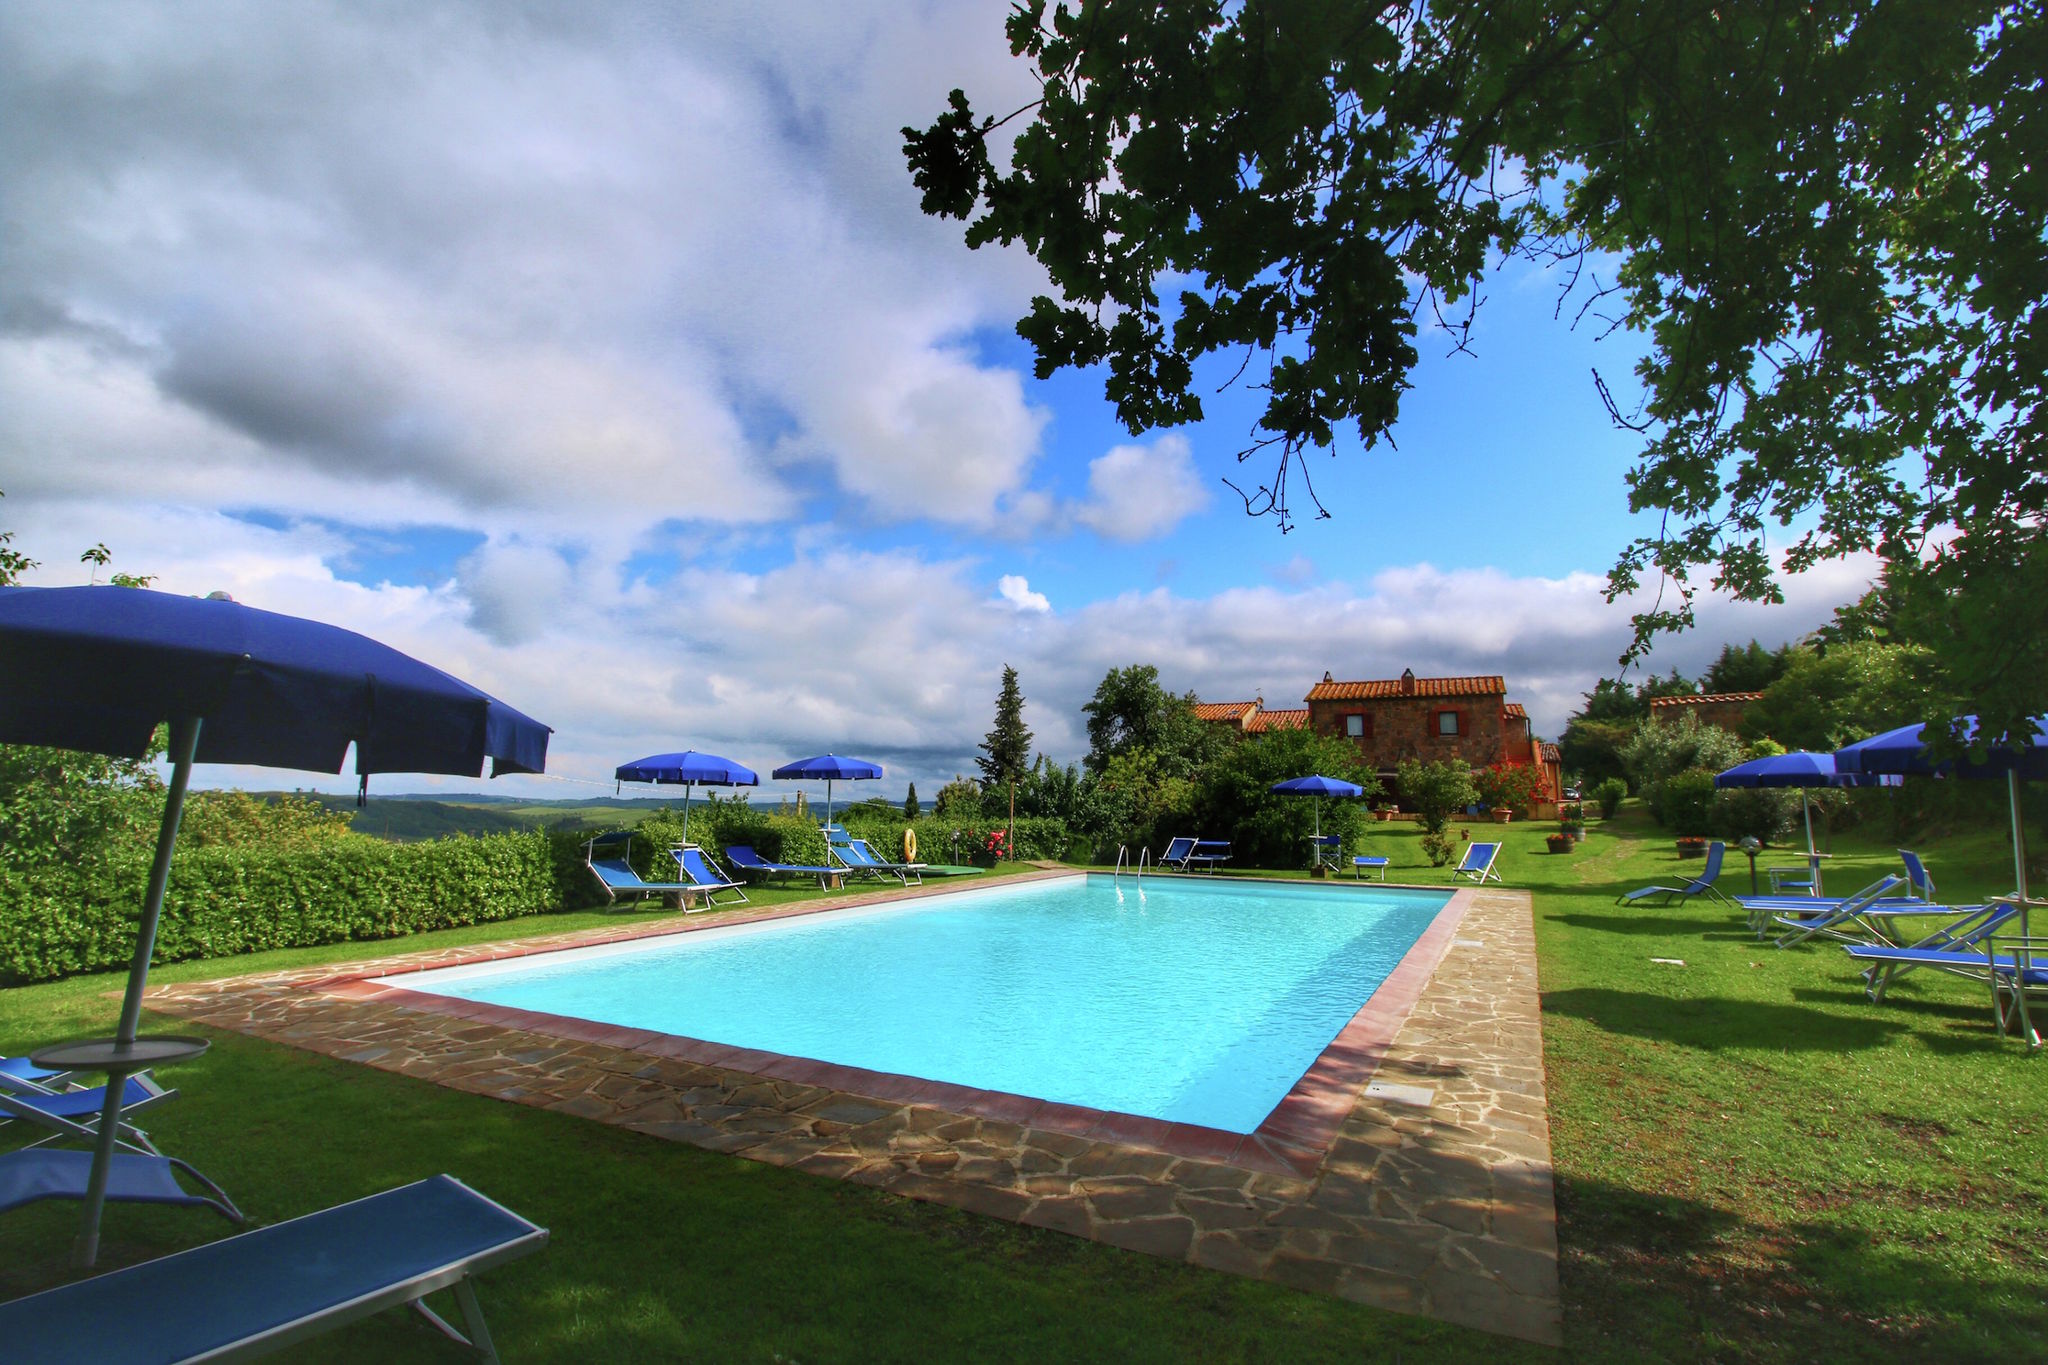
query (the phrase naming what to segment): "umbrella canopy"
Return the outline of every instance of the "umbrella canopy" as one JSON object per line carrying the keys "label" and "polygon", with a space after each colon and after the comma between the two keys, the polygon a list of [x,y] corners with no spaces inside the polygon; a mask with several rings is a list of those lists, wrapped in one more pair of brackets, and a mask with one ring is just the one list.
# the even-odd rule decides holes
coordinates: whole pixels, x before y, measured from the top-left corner
{"label": "umbrella canopy", "polygon": [[126,1076],[149,1063],[135,1060],[137,1025],[183,803],[195,760],[338,772],[351,744],[364,784],[371,773],[401,771],[480,776],[488,758],[494,774],[543,771],[550,729],[450,675],[361,635],[328,625],[243,606],[223,597],[197,599],[143,589],[97,586],[76,588],[0,587],[0,742],[42,745],[137,758],[147,755],[157,725],[169,723],[173,770],[116,1036],[107,1047],[109,1080],[76,1254],[80,1265],[92,1264]]}
{"label": "umbrella canopy", "polygon": [[217,599],[199,599],[144,589],[101,587],[0,589],[0,742],[31,743],[136,758],[146,755],[157,725],[187,716],[204,721],[193,760],[339,773],[349,745],[355,744],[357,773],[410,772],[479,776],[488,757],[496,774],[542,771],[550,729],[444,672],[352,631]]}
{"label": "umbrella canopy", "polygon": [[1274,794],[1343,797],[1361,797],[1364,793],[1362,786],[1339,779],[1334,779],[1318,775],[1311,775],[1287,780],[1273,784],[1269,789]]}
{"label": "umbrella canopy", "polygon": [[[1834,756],[1840,769],[1858,774],[1955,775],[1970,779],[1984,779],[2012,774],[2027,781],[2048,779],[2048,716],[2032,717],[2037,733],[2023,746],[1999,746],[1977,751],[1983,756],[1965,755],[1961,760],[1936,761],[1923,734],[1924,726],[1916,724],[1888,731],[1839,749]],[[1962,717],[1964,744],[1975,747],[1978,728],[1976,716]]]}
{"label": "umbrella canopy", "polygon": [[2008,788],[2017,894],[2023,907],[2028,894],[2018,781],[2048,779],[2048,716],[2031,717],[2035,732],[2027,744],[1978,748],[1975,743],[1978,732],[1976,716],[1961,717],[1964,742],[1976,751],[1958,760],[1936,761],[1919,724],[1894,729],[1840,749],[1834,754],[1839,768],[1856,773],[1959,776],[1968,779],[2005,778]]}
{"label": "umbrella canopy", "polygon": [[618,767],[615,771],[616,779],[659,784],[757,785],[760,779],[755,771],[725,757],[692,750],[646,757]]}
{"label": "umbrella canopy", "polygon": [[691,751],[683,751],[642,758],[615,768],[615,780],[658,784],[681,784],[686,786],[684,839],[687,843],[691,795],[695,784],[734,786],[758,785],[759,779],[755,771],[722,756]]}
{"label": "umbrella canopy", "polygon": [[[1716,788],[1800,788],[1878,785],[1886,778],[1842,771],[1838,767],[1833,754],[1794,751],[1750,760],[1716,775],[1713,780]],[[1802,789],[1801,799],[1813,893],[1816,897],[1823,893],[1819,858],[1813,838],[1810,801]]]}
{"label": "umbrella canopy", "polygon": [[1796,751],[1753,759],[1718,774],[1713,778],[1715,787],[1801,788],[1876,785],[1877,779],[1858,773],[1845,772],[1838,767],[1833,754]]}
{"label": "umbrella canopy", "polygon": [[[1355,798],[1365,794],[1362,786],[1338,779],[1334,779],[1319,775],[1309,775],[1276,783],[1268,789],[1274,794],[1319,797],[1325,796]],[[1320,842],[1320,802],[1314,807],[1315,823],[1315,838]]]}
{"label": "umbrella canopy", "polygon": [[854,780],[877,779],[883,776],[883,769],[878,765],[857,759],[827,754],[793,761],[775,769],[772,775],[776,780],[826,780],[828,805],[826,825],[832,824],[832,794],[831,785],[834,780]]}

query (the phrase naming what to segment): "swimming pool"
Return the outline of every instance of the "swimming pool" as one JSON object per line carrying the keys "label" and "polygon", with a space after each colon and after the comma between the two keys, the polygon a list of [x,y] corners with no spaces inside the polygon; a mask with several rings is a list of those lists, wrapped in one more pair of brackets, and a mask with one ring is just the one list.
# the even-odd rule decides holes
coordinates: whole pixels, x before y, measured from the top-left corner
{"label": "swimming pool", "polygon": [[713,928],[634,942],[384,978],[385,985],[1099,1109],[1246,1133],[1255,1131],[1447,905],[1447,891],[1148,877],[1142,891],[1097,875],[982,889],[887,905]]}

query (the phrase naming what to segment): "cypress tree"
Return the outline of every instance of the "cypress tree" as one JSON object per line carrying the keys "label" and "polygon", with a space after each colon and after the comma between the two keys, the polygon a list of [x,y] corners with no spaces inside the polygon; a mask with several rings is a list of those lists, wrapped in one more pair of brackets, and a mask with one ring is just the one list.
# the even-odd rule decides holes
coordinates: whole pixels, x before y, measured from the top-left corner
{"label": "cypress tree", "polygon": [[1023,774],[1029,763],[1033,736],[1022,720],[1023,699],[1014,667],[1005,665],[994,724],[981,745],[982,755],[976,760],[982,774],[985,789],[993,790],[1007,784],[1014,784]]}

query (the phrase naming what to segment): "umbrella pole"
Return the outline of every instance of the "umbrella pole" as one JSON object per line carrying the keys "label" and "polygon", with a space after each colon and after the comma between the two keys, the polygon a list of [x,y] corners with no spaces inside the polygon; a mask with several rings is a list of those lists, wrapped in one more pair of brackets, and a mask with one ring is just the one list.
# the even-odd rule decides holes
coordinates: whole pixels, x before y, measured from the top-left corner
{"label": "umbrella pole", "polygon": [[682,836],[684,845],[688,847],[688,829],[690,813],[691,796],[694,784],[686,782],[685,817]]}
{"label": "umbrella pole", "polygon": [[2025,919],[2028,890],[2026,874],[2024,836],[2018,787],[2018,777],[2016,768],[2008,772],[2008,785],[2011,816],[2017,894],[2021,905],[2022,923],[2021,935],[2026,934]]}
{"label": "umbrella pole", "polygon": [[1802,788],[1802,804],[1808,848],[1809,873],[1811,881],[1810,894],[1817,897],[1823,895],[1819,859],[1817,855],[1812,829],[1810,799],[1807,792]]}
{"label": "umbrella pole", "polygon": [[[199,717],[186,717],[171,723],[170,752],[174,765],[144,903],[137,942],[115,1041],[130,1044],[136,1039],[140,1011],[175,844],[201,724]],[[84,1206],[81,1229],[74,1243],[74,1264],[84,1269],[96,1261],[101,1215],[117,1139],[128,1071],[109,1071]]]}

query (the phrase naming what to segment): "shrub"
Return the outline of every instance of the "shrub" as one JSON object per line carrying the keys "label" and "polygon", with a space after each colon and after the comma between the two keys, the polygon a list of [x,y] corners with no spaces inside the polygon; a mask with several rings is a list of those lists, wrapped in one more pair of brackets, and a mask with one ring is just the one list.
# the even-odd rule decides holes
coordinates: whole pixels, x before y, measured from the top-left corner
{"label": "shrub", "polygon": [[1402,805],[1418,813],[1425,833],[1441,836],[1453,815],[1477,801],[1478,795],[1468,768],[1457,762],[1439,761],[1426,764],[1408,759],[1399,765],[1397,779]]}
{"label": "shrub", "polygon": [[1651,798],[1655,814],[1657,785],[1689,769],[1705,769],[1710,775],[1743,761],[1744,753],[1740,741],[1727,731],[1712,725],[1704,725],[1690,713],[1675,722],[1643,721],[1621,754],[1637,791]]}
{"label": "shrub", "polygon": [[[181,849],[174,860],[156,947],[159,960],[170,961],[353,940],[378,939],[541,912],[561,906],[568,861],[566,842],[537,831],[472,839],[463,837],[407,844],[331,838],[309,847],[290,849],[234,844]],[[140,855],[117,876],[80,877],[63,868],[45,867],[32,876],[0,875],[0,980],[18,983],[125,965],[134,949],[136,908],[142,895],[148,857]]]}
{"label": "shrub", "polygon": [[1481,802],[1495,808],[1516,809],[1528,806],[1542,786],[1541,774],[1531,765],[1510,763],[1502,761],[1481,770],[1473,780]]}
{"label": "shrub", "polygon": [[1627,794],[1627,784],[1622,778],[1614,777],[1605,780],[1593,789],[1592,797],[1599,807],[1603,819],[1612,819]]}
{"label": "shrub", "polygon": [[[820,826],[809,812],[786,812],[753,807],[744,796],[694,805],[689,814],[689,841],[719,854],[727,845],[749,844],[767,860],[809,865],[824,865],[827,846]],[[633,854],[636,871],[651,879],[672,880],[676,870],[667,850],[683,841],[684,812],[675,808],[647,817],[637,826]],[[863,807],[856,805],[834,819],[853,818]]]}
{"label": "shrub", "polygon": [[330,808],[311,795],[289,794],[263,799],[238,790],[209,790],[190,793],[183,811],[178,839],[180,848],[237,845],[260,845],[274,850],[310,847],[348,835],[355,812]]}
{"label": "shrub", "polygon": [[1420,839],[1421,848],[1434,867],[1442,867],[1451,862],[1458,845],[1441,831],[1426,831]]}
{"label": "shrub", "polygon": [[[1350,741],[1300,728],[1250,736],[1232,745],[1197,778],[1189,827],[1170,832],[1230,840],[1236,865],[1260,867],[1301,867],[1308,861],[1308,839],[1319,821],[1322,834],[1337,837],[1342,851],[1357,848],[1366,818],[1363,802],[1379,794],[1379,783]],[[1342,800],[1280,795],[1269,790],[1276,782],[1313,773],[1357,783],[1364,791],[1363,799]]]}
{"label": "shrub", "polygon": [[1763,843],[1781,843],[1794,825],[1799,803],[1797,794],[1783,789],[1753,788],[1716,790],[1712,801],[1708,827],[1710,833],[1729,840],[1754,838]]}
{"label": "shrub", "polygon": [[934,800],[934,814],[944,817],[961,818],[980,814],[983,806],[983,795],[979,784],[957,776],[940,788]]}
{"label": "shrub", "polygon": [[1665,778],[1651,794],[1652,811],[1661,825],[1687,836],[1702,834],[1708,830],[1716,792],[1712,773],[1704,769],[1693,769]]}

